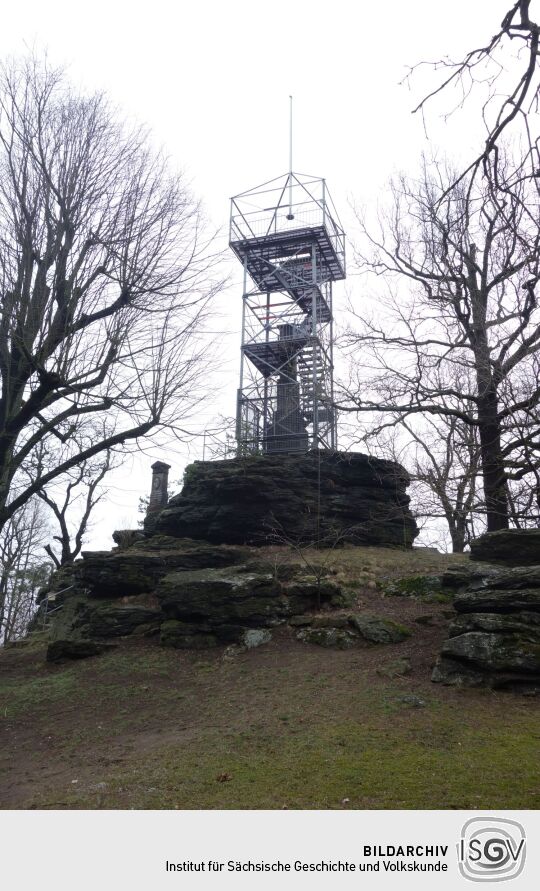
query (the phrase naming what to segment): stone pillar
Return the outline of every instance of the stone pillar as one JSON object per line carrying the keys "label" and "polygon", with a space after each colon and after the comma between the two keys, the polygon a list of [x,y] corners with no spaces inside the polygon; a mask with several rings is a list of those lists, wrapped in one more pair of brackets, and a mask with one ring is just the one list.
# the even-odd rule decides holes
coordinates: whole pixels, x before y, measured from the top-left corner
{"label": "stone pillar", "polygon": [[166,506],[168,502],[168,472],[171,466],[159,460],[152,465],[152,484],[149,503],[147,510],[147,514],[157,512]]}

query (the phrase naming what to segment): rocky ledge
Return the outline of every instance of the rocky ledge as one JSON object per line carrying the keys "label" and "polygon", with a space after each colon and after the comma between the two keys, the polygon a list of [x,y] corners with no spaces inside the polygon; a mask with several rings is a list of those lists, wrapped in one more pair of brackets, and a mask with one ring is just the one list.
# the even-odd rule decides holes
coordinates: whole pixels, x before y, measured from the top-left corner
{"label": "rocky ledge", "polygon": [[208,462],[195,462],[186,469],[182,492],[171,499],[164,510],[147,518],[146,534],[158,533],[180,537],[189,536],[215,543],[244,544],[319,542],[326,547],[345,542],[383,546],[411,547],[418,530],[409,509],[409,498],[406,493],[410,478],[400,465],[358,453],[313,451],[302,455],[260,456]]}
{"label": "rocky ledge", "polygon": [[[440,656],[433,671],[432,681],[444,684],[514,689],[532,693],[540,693],[540,560],[538,565],[509,568],[473,565],[468,573],[462,568],[457,572],[449,571],[443,579],[447,588],[453,586],[456,591],[454,605],[457,615],[449,627],[448,638],[443,645]],[[518,546],[520,536],[514,535],[514,547]]]}
{"label": "rocky ledge", "polygon": [[[130,545],[110,552],[87,552],[73,566],[54,575],[48,590],[43,592],[38,623],[45,611],[51,609],[49,661],[65,658],[82,658],[102,652],[104,642],[133,635],[153,637],[163,646],[198,649],[227,644],[250,646],[267,641],[271,635],[259,631],[288,621],[292,617],[319,608],[343,608],[351,599],[330,579],[310,576],[302,564],[289,564],[276,571],[272,564],[246,548],[213,545],[192,540],[155,536],[144,542],[132,535]],[[116,538],[124,543],[129,537],[123,535]]]}
{"label": "rocky ledge", "polygon": [[[103,642],[132,635],[154,636],[164,646],[198,649],[223,644],[248,646],[267,641],[269,628],[310,612],[348,607],[350,599],[331,578],[310,577],[298,556],[298,564],[276,567],[269,556],[252,546],[273,543],[287,545],[297,552],[306,546],[336,547],[346,542],[410,548],[417,532],[406,492],[409,477],[399,465],[357,453],[313,452],[301,455],[264,456],[213,462],[197,462],[187,467],[183,490],[161,511],[148,517],[144,530],[120,530],[112,536],[118,547],[109,552],[85,552],[74,564],[55,574],[49,589],[42,594],[41,618],[52,605],[50,660],[81,658],[99,651]],[[361,629],[358,621],[348,622],[347,637],[392,640],[398,631],[374,625],[373,616]],[[310,634],[304,629],[299,639],[307,640]],[[320,629],[311,636],[321,638]]]}
{"label": "rocky ledge", "polygon": [[471,544],[471,559],[479,561],[484,561],[492,563],[500,563],[510,566],[540,565],[540,528],[534,529],[522,529],[502,530],[485,534],[474,540]]}

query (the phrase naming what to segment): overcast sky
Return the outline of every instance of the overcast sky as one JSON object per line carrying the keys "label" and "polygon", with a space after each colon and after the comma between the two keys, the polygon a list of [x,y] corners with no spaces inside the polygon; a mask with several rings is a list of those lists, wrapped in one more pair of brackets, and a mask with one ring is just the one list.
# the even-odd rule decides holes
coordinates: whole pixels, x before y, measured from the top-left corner
{"label": "overcast sky", "polygon": [[[471,116],[456,115],[445,123],[434,108],[428,119],[428,143],[420,116],[410,114],[423,89],[435,86],[438,75],[424,70],[411,86],[400,85],[409,65],[446,56],[456,57],[489,39],[509,5],[508,0],[455,0],[451,3],[416,0],[314,2],[310,0],[275,0],[271,3],[208,0],[142,3],[124,0],[94,0],[89,4],[63,0],[27,0],[23,3],[3,5],[0,38],[1,55],[24,53],[26,48],[47,49],[51,62],[68,65],[72,78],[87,89],[104,89],[127,114],[148,124],[175,163],[183,169],[215,225],[227,229],[230,196],[285,172],[288,164],[288,95],[294,95],[294,170],[326,178],[350,239],[355,239],[350,201],[371,206],[382,193],[389,176],[398,169],[413,171],[423,149],[439,148],[454,156],[468,153],[481,136]],[[151,458],[137,459],[116,476],[109,502],[97,519],[88,546],[109,548],[112,529],[136,524],[138,495],[148,493]],[[200,429],[219,411],[230,414],[234,412],[241,301],[240,278],[236,275],[230,288],[219,300],[224,333],[219,398],[207,407]],[[196,438],[188,451],[153,455],[173,463],[172,479],[179,479],[186,461],[202,455],[202,438]],[[352,273],[346,285],[349,297],[361,307],[361,283]],[[344,301],[344,285],[336,302]]]}

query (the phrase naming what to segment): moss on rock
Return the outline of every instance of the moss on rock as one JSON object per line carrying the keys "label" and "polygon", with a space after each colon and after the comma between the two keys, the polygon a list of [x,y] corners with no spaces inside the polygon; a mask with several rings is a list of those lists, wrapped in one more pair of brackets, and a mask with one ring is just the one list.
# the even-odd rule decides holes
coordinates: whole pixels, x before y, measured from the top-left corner
{"label": "moss on rock", "polygon": [[308,628],[304,628],[297,632],[296,638],[302,642],[320,646],[341,649],[348,649],[354,646],[357,642],[357,636],[350,631],[342,628],[332,627],[323,627],[315,628],[312,627]]}
{"label": "moss on rock", "polygon": [[406,627],[390,619],[382,617],[368,615],[360,613],[352,615],[350,618],[351,625],[355,628],[364,639],[374,643],[383,644],[398,643],[403,641],[410,637],[412,632]]}

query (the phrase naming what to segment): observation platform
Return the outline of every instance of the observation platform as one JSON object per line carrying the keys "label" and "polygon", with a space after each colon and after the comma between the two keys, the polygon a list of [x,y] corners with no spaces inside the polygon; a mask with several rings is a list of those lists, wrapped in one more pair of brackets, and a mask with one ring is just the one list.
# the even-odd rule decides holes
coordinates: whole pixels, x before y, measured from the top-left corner
{"label": "observation platform", "polygon": [[264,342],[256,342],[245,344],[242,348],[244,354],[265,378],[274,375],[289,362],[299,355],[308,342],[308,337],[297,337],[287,339]]}
{"label": "observation platform", "polygon": [[315,278],[317,283],[345,279],[345,234],[324,179],[291,172],[231,198],[229,245],[261,291],[282,290],[284,285],[281,273],[288,274],[301,267],[305,283],[313,282],[312,258],[315,252],[316,261]]}
{"label": "observation platform", "polygon": [[311,252],[313,247],[318,248],[317,281],[331,281],[345,279],[344,251],[341,251],[325,225],[318,226],[277,232],[261,236],[231,240],[230,246],[257,286],[264,291],[280,290],[284,287],[283,274],[288,275],[291,259],[296,263],[301,260],[303,267],[308,267],[311,278]]}

